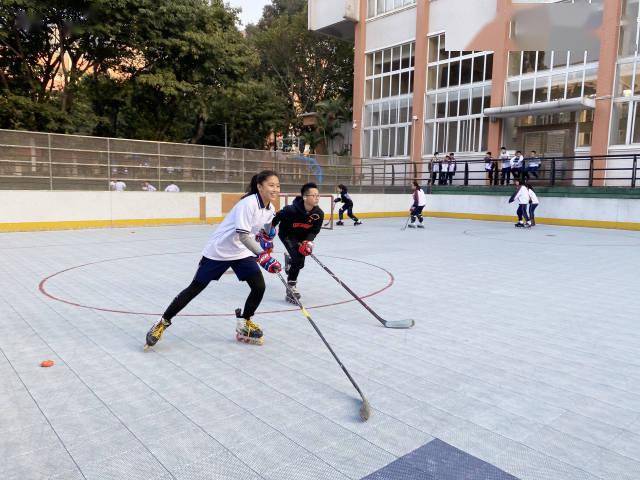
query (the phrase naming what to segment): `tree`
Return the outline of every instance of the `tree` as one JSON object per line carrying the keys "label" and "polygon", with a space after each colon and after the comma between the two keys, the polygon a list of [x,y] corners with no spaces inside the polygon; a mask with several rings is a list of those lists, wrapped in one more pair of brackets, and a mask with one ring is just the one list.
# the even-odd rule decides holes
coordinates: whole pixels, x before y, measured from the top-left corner
{"label": "tree", "polygon": [[223,145],[225,140],[223,122],[227,123],[229,135],[228,142],[229,146],[260,149],[264,148],[266,139],[270,132],[283,130],[287,126],[284,122],[286,106],[276,94],[274,85],[266,79],[261,81],[251,80],[240,82],[224,91],[221,95],[212,102],[203,142],[209,144]]}
{"label": "tree", "polygon": [[347,119],[346,117],[348,109],[341,99],[327,99],[316,104],[316,129],[323,142],[320,144],[322,148],[320,153],[329,153],[329,148],[331,141],[344,135],[338,130]]}
{"label": "tree", "polygon": [[[0,102],[0,127],[74,131],[77,125],[93,124],[93,129],[102,134],[135,138],[198,142],[202,137],[210,103],[226,88],[244,79],[258,61],[257,55],[249,48],[236,26],[237,12],[225,6],[221,0],[5,0],[0,5],[0,91],[3,98]],[[85,103],[76,106],[74,101],[80,97]]]}
{"label": "tree", "polygon": [[302,128],[299,116],[302,113],[313,111],[317,103],[330,98],[340,98],[347,104],[351,104],[353,81],[353,44],[317,34],[307,29],[307,0],[272,0],[272,4],[265,7],[263,16],[258,25],[247,27],[247,35],[250,42],[260,54],[261,75],[272,79],[276,86],[279,96],[286,101],[287,108],[286,123],[293,126],[298,134]]}
{"label": "tree", "polygon": [[29,0],[4,0],[0,5],[0,82],[5,96],[11,94],[26,97],[37,104],[50,102],[55,96],[61,102],[60,108],[65,114],[71,110],[76,86],[84,74],[91,70],[96,74],[118,66],[131,51],[137,30],[136,21],[147,4],[147,0],[119,0],[115,2],[108,0],[51,0],[47,1]]}

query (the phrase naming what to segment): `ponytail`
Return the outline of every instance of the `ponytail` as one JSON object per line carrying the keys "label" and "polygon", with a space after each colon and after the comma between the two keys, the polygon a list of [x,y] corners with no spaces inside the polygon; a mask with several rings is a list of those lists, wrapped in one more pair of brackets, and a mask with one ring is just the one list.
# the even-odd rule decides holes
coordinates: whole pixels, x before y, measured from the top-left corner
{"label": "ponytail", "polygon": [[254,194],[258,194],[258,184],[262,184],[266,179],[272,176],[280,177],[275,171],[269,170],[264,170],[259,173],[253,176],[248,186],[245,194],[240,198],[245,198]]}

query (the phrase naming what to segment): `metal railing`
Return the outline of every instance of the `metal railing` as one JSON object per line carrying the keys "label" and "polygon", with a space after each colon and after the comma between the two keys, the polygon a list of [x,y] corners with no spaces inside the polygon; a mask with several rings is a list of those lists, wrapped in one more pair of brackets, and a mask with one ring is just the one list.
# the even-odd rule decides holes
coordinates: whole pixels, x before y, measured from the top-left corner
{"label": "metal railing", "polygon": [[[433,165],[428,161],[417,163],[407,161],[312,155],[200,145],[170,143],[6,130],[0,130],[0,189],[25,190],[108,190],[116,180],[124,181],[129,191],[141,190],[145,181],[159,190],[174,182],[181,190],[194,192],[243,191],[253,174],[261,170],[272,169],[279,173],[283,191],[297,191],[301,184],[310,181],[317,182],[323,192],[332,192],[339,183],[349,185],[350,191],[363,193],[408,192],[414,179],[425,185],[489,186],[489,177],[484,168],[484,160],[457,160],[455,174],[445,179],[433,174]],[[635,187],[638,182],[638,159],[636,154],[543,158],[537,177],[529,174],[529,179],[537,185],[552,186],[606,186]],[[496,160],[499,184],[501,161]]]}
{"label": "metal railing", "polygon": [[638,154],[618,154],[614,155],[594,156],[540,157],[540,166],[534,169],[530,168],[529,162],[526,158],[523,168],[517,170],[503,169],[501,160],[493,160],[493,170],[485,170],[485,160],[469,160],[457,162],[457,169],[452,181],[440,172],[439,166],[433,167],[430,162],[428,183],[433,186],[439,185],[486,186],[495,186],[509,184],[515,179],[526,181],[538,186],[553,187],[559,186],[570,187],[619,187],[636,188],[638,181]]}

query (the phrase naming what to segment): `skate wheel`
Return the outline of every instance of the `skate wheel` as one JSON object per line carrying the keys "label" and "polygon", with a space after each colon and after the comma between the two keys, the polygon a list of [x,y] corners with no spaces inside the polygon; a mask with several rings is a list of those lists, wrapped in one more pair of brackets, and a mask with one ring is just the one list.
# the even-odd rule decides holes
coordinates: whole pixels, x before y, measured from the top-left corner
{"label": "skate wheel", "polygon": [[51,367],[55,364],[54,363],[52,360],[45,360],[40,363],[40,366],[46,368]]}
{"label": "skate wheel", "polygon": [[246,338],[238,333],[236,335],[236,340],[243,343],[247,343],[249,341]]}

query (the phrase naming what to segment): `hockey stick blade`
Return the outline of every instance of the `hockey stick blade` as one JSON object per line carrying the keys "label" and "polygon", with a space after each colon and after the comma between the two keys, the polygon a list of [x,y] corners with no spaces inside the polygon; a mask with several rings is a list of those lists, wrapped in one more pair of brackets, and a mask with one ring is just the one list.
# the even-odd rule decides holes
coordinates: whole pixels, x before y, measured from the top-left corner
{"label": "hockey stick blade", "polygon": [[411,319],[392,321],[387,321],[381,317],[368,305],[350,288],[343,282],[326,266],[312,253],[309,255],[340,285],[357,301],[377,320],[386,328],[405,329],[411,328],[415,325],[415,321]]}
{"label": "hockey stick blade", "polygon": [[411,319],[404,320],[399,320],[393,321],[381,320],[382,325],[387,328],[398,329],[407,329],[412,328],[415,324],[415,320]]}

